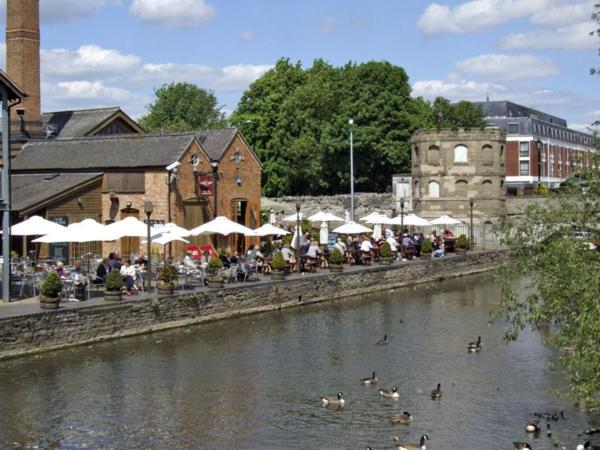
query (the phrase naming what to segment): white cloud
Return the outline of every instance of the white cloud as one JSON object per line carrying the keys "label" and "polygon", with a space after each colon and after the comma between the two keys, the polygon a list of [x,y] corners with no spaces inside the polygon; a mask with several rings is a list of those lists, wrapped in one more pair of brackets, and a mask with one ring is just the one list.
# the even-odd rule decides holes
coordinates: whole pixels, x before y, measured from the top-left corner
{"label": "white cloud", "polygon": [[453,101],[467,100],[478,101],[484,100],[488,94],[494,94],[494,96],[503,96],[506,89],[502,86],[497,84],[464,80],[421,80],[413,83],[412,88],[412,93],[414,97],[420,96],[430,99],[440,96],[447,98]]}
{"label": "white cloud", "polygon": [[553,29],[540,29],[529,32],[509,34],[501,43],[504,48],[515,49],[551,49],[574,50],[589,50],[597,48],[597,41],[595,37],[588,34],[597,28],[594,22],[588,21]]}
{"label": "white cloud", "polygon": [[248,30],[243,32],[242,32],[240,36],[243,41],[247,42],[251,42],[255,40],[256,38],[256,34],[254,31]]}
{"label": "white cloud", "polygon": [[472,0],[460,4],[452,8],[436,3],[431,3],[426,9],[417,22],[418,26],[425,34],[432,35],[452,33],[462,33],[483,30],[505,23],[518,18],[525,17],[543,10],[552,4],[554,0]]}
{"label": "white cloud", "polygon": [[251,83],[273,67],[270,65],[263,65],[241,64],[222,67],[222,68],[196,64],[176,64],[172,63],[160,64],[150,64],[144,64],[142,69],[135,75],[135,81],[145,83],[152,82],[156,83],[183,82],[183,81],[195,83],[203,87],[219,90],[243,90]]}
{"label": "white cloud", "polygon": [[[107,6],[121,4],[123,0],[42,0],[40,3],[40,19],[42,23],[49,23],[66,22],[93,15],[100,9]],[[6,0],[0,0],[0,16],[6,17]]]}
{"label": "white cloud", "polygon": [[460,72],[484,79],[493,80],[512,80],[538,78],[548,77],[559,73],[559,68],[557,64],[550,60],[526,54],[520,55],[484,54],[457,62],[455,66],[456,70]]}
{"label": "white cloud", "polygon": [[592,128],[590,123],[569,123],[569,128],[579,131],[587,133],[589,133]]}
{"label": "white cloud", "polygon": [[585,21],[589,20],[593,10],[594,0],[588,0],[580,3],[573,3],[569,2],[564,4],[558,4],[548,8],[545,8],[533,14],[530,21],[537,24],[546,25],[561,26]]}
{"label": "white cloud", "polygon": [[324,35],[327,35],[333,33],[336,23],[336,21],[334,17],[327,17],[319,26],[319,32]]}
{"label": "white cloud", "polygon": [[194,27],[203,25],[210,21],[215,15],[215,9],[213,5],[205,2],[204,0],[133,0],[130,8],[130,12],[138,17],[143,21],[166,27]]}
{"label": "white cloud", "polygon": [[45,84],[45,88],[50,92],[47,92],[50,97],[59,97],[66,100],[96,100],[100,99],[114,103],[118,103],[129,99],[130,95],[126,89],[108,86],[100,81],[89,81],[83,80],[81,81],[75,81],[61,82],[54,84]]}
{"label": "white cloud", "polygon": [[42,69],[46,75],[50,76],[71,77],[79,77],[83,75],[95,75],[118,74],[132,69],[141,64],[141,59],[135,55],[131,54],[125,55],[114,49],[105,49],[96,45],[85,45],[74,51],[65,49],[41,50],[41,59]]}

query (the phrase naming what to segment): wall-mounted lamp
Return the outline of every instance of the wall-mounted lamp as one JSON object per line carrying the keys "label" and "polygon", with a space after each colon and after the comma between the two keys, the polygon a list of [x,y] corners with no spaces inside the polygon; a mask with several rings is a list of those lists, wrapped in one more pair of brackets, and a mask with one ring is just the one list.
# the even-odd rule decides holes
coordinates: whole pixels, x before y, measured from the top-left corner
{"label": "wall-mounted lamp", "polygon": [[117,200],[115,199],[119,199],[118,198],[116,194],[112,189],[109,193],[109,199],[112,201]]}
{"label": "wall-mounted lamp", "polygon": [[81,198],[79,196],[76,201],[77,201],[77,205],[81,208],[83,208],[83,203]]}
{"label": "wall-mounted lamp", "polygon": [[126,206],[129,210],[132,206],[132,202],[131,201],[127,201],[126,204]]}
{"label": "wall-mounted lamp", "polygon": [[236,179],[236,184],[239,186],[241,186],[242,182],[242,180],[240,176],[237,176]]}

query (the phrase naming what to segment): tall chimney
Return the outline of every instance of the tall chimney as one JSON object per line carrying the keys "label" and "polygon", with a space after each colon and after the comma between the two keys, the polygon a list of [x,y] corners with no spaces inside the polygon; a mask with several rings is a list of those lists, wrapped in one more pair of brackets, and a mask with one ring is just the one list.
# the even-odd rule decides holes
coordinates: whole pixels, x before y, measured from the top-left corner
{"label": "tall chimney", "polygon": [[39,17],[39,0],[7,0],[6,41],[6,67],[8,76],[18,84],[28,96],[22,100],[22,104],[12,109],[11,116],[11,140],[23,143],[32,138],[41,138],[42,122],[40,100],[40,40]]}

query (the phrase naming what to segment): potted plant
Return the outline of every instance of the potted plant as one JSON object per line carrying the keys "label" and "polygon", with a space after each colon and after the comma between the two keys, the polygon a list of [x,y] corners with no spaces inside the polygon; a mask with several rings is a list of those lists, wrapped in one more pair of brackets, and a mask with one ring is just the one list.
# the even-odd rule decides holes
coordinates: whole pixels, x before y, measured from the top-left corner
{"label": "potted plant", "polygon": [[50,272],[41,284],[39,299],[41,309],[59,309],[60,296],[62,289],[62,284],[57,272]]}
{"label": "potted plant", "polygon": [[207,275],[208,273],[207,279],[208,287],[213,288],[222,288],[224,284],[224,279],[221,273],[223,266],[222,261],[217,257],[211,257],[207,265],[206,269]]}
{"label": "potted plant", "polygon": [[424,256],[430,256],[433,251],[433,245],[430,239],[425,239],[421,247],[421,254]]}
{"label": "potted plant", "polygon": [[174,281],[177,279],[178,275],[177,269],[171,265],[167,265],[159,269],[157,281],[156,285],[158,294],[163,295],[172,295],[174,290]]}
{"label": "potted plant", "polygon": [[344,255],[340,252],[338,248],[333,248],[333,249],[329,258],[329,272],[343,272]]}
{"label": "potted plant", "polygon": [[390,243],[386,241],[382,246],[380,249],[379,264],[382,265],[390,265],[393,261],[391,248]]}
{"label": "potted plant", "polygon": [[469,243],[467,237],[463,234],[462,234],[456,239],[455,246],[455,253],[460,254],[464,254],[468,248],[469,247]]}
{"label": "potted plant", "polygon": [[105,283],[105,292],[104,296],[106,301],[120,301],[122,297],[121,292],[123,285],[123,277],[118,269],[112,269],[106,278]]}
{"label": "potted plant", "polygon": [[271,280],[285,280],[286,274],[287,264],[281,252],[278,252],[273,258],[271,262]]}

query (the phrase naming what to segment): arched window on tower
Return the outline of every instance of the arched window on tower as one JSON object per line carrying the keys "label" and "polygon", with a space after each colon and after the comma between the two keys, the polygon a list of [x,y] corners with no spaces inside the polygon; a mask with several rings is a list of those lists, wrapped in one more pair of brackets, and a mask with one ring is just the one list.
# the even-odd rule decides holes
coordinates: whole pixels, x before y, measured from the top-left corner
{"label": "arched window on tower", "polygon": [[489,198],[493,196],[492,187],[493,187],[492,182],[491,180],[484,180],[482,183],[482,196],[486,198]]}
{"label": "arched window on tower", "polygon": [[461,144],[455,147],[454,152],[454,162],[457,163],[468,163],[468,150],[466,146]]}
{"label": "arched window on tower", "polygon": [[440,160],[440,152],[439,147],[435,146],[436,145],[431,145],[428,150],[427,157],[427,162],[431,164],[439,164]]}
{"label": "arched window on tower", "polygon": [[430,181],[428,185],[428,197],[431,198],[439,198],[440,196],[440,186],[438,182],[434,181]]}
{"label": "arched window on tower", "polygon": [[465,180],[457,180],[455,184],[455,188],[456,196],[462,198],[466,198],[467,196],[467,181]]}
{"label": "arched window on tower", "polygon": [[482,148],[482,163],[485,165],[493,165],[493,159],[494,161],[493,154],[493,150],[491,146],[486,144]]}

